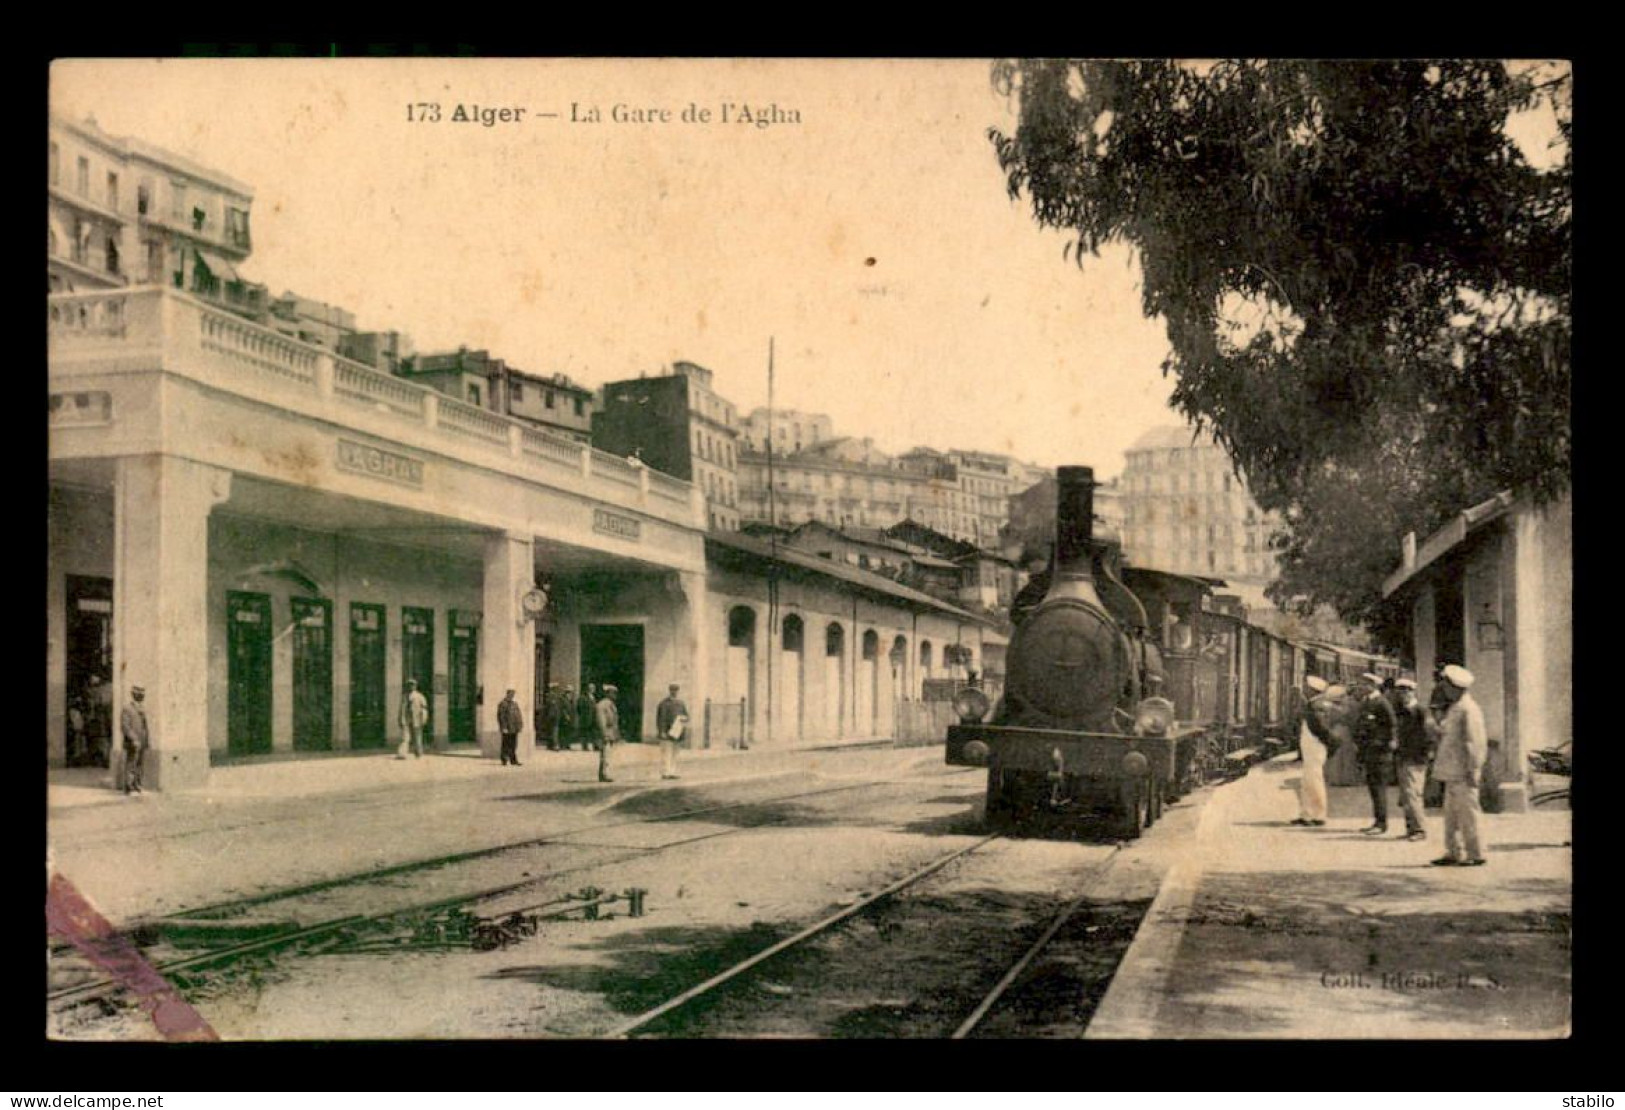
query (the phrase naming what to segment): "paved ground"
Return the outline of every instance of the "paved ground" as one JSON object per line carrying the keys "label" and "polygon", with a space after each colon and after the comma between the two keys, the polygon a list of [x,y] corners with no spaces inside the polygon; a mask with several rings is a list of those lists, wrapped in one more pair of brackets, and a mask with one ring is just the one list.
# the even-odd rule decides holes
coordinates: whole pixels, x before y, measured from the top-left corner
{"label": "paved ground", "polygon": [[659,751],[656,745],[622,745],[613,785],[597,783],[597,755],[590,752],[538,752],[517,769],[463,752],[398,761],[386,753],[216,767],[201,790],[126,796],[112,790],[106,770],[53,771],[48,792],[48,841],[51,863],[115,923],[298,883],[523,839],[553,826],[554,802],[566,804],[575,823],[644,791],[719,781],[829,772],[837,774],[873,742],[856,741],[824,750],[738,752],[725,749],[683,754],[678,784],[659,779]]}
{"label": "paved ground", "polygon": [[1441,852],[1442,818],[1430,810],[1427,842],[1361,836],[1371,817],[1364,787],[1332,788],[1331,822],[1319,829],[1296,827],[1298,765],[1284,757],[1219,790],[1201,818],[1193,853],[1169,874],[1087,1034],[1092,1038],[1533,1038],[1565,1036],[1569,1027],[1572,864],[1568,810],[1485,815],[1481,827],[1489,863],[1481,868],[1440,868],[1428,863]]}

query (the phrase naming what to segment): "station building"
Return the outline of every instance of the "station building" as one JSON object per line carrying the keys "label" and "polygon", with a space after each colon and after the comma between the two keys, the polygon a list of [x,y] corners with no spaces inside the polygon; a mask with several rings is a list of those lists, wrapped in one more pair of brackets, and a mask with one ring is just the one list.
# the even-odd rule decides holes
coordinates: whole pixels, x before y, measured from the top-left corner
{"label": "station building", "polygon": [[956,644],[955,658],[981,659],[990,622],[878,576],[708,530],[707,500],[697,486],[526,421],[426,388],[253,320],[184,286],[161,280],[48,295],[49,462],[47,628],[47,756],[54,767],[82,756],[91,730],[117,760],[117,723],[132,686],[143,686],[152,739],[146,780],[160,790],[204,785],[215,763],[385,749],[399,742],[398,707],[408,678],[430,698],[433,745],[497,753],[496,707],[506,688],[518,691],[528,719],[523,748],[533,745],[536,708],[549,683],[615,683],[626,737],[653,739],[653,709],[668,683],[679,683],[697,721],[695,742],[784,746],[828,737],[888,735],[920,676],[944,672],[944,645]]}

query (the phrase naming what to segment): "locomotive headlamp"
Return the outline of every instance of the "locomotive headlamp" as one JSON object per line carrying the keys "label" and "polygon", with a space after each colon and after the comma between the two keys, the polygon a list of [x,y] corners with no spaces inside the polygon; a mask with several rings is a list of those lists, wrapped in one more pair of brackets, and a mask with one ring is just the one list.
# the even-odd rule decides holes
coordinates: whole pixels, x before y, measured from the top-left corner
{"label": "locomotive headlamp", "polygon": [[1174,708],[1171,702],[1164,698],[1154,696],[1143,699],[1138,706],[1135,719],[1135,733],[1144,736],[1165,736],[1172,728],[1174,721]]}
{"label": "locomotive headlamp", "polygon": [[977,723],[984,719],[990,707],[990,703],[986,695],[980,690],[973,687],[967,687],[955,694],[952,705],[961,722],[966,724]]}

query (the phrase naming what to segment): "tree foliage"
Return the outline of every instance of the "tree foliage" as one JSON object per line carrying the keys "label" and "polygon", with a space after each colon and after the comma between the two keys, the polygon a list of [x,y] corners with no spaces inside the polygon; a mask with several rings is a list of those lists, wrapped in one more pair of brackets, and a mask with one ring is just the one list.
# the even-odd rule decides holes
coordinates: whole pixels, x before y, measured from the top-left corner
{"label": "tree foliage", "polygon": [[[1130,243],[1141,262],[1143,310],[1164,320],[1172,349],[1163,369],[1177,377],[1172,404],[1225,445],[1261,506],[1283,514],[1282,575],[1272,595],[1303,607],[1330,602],[1346,620],[1381,625],[1380,581],[1393,568],[1404,531],[1428,532],[1453,513],[1504,488],[1526,488],[1547,499],[1567,487],[1570,463],[1570,79],[1566,68],[1469,61],[1229,61],[1206,63],[1042,60],[998,63],[994,83],[1018,102],[1015,133],[990,132],[1013,198],[1028,197],[1039,224],[1069,230],[1079,265],[1109,241]],[[1508,132],[1515,113],[1549,109],[1555,118],[1551,164],[1532,164]]]}

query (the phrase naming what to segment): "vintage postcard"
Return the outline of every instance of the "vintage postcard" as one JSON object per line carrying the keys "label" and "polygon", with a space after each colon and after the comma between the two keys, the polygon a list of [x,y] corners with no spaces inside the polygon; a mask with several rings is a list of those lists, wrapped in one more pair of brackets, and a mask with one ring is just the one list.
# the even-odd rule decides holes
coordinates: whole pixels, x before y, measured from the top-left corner
{"label": "vintage postcard", "polygon": [[1568,490],[1570,66],[1560,62],[1430,62],[337,58],[59,59],[49,74],[48,1037],[63,1041],[692,1038],[1564,1038],[1570,1026],[1571,527]]}

